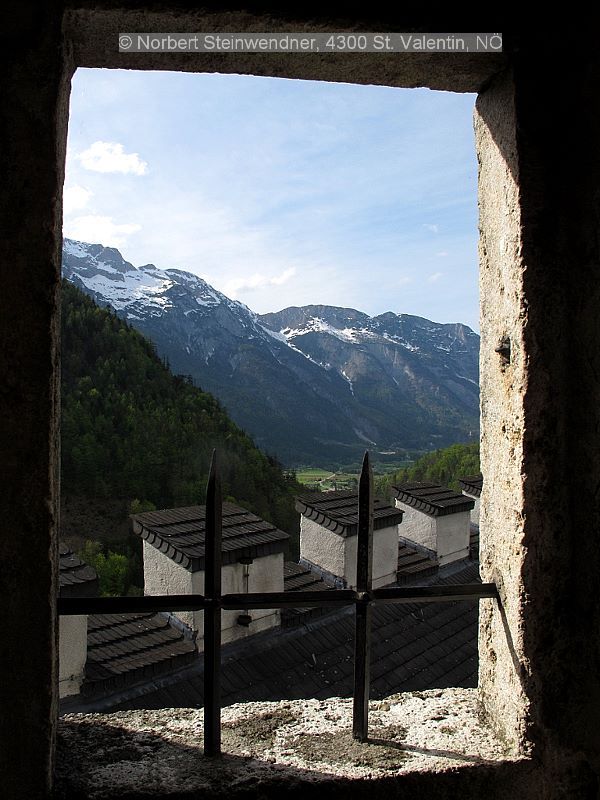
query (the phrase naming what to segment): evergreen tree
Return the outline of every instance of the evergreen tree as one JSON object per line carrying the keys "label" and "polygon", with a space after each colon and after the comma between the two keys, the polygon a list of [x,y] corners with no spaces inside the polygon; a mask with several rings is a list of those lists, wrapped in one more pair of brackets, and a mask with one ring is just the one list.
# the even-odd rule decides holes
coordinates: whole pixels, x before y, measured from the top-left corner
{"label": "evergreen tree", "polygon": [[423,456],[415,462],[412,466],[404,468],[394,473],[383,476],[376,481],[376,492],[383,497],[389,497],[391,485],[411,481],[430,481],[460,491],[459,479],[465,477],[480,473],[479,448],[479,442],[469,444],[456,444],[444,449],[434,451]]}
{"label": "evergreen tree", "polygon": [[[109,309],[102,309],[73,285],[63,280],[62,341],[62,490],[66,495],[98,499],[126,499],[126,509],[135,501],[135,508],[161,508],[204,503],[205,488],[213,447],[219,451],[224,496],[229,497],[293,536],[292,554],[297,551],[299,520],[294,508],[294,496],[303,490],[275,459],[261,452],[246,433],[232,422],[215,398],[195,387],[187,376],[174,376],[156,353],[152,344]],[[118,562],[108,553],[102,553],[116,575]],[[84,531],[86,538],[94,531]]]}

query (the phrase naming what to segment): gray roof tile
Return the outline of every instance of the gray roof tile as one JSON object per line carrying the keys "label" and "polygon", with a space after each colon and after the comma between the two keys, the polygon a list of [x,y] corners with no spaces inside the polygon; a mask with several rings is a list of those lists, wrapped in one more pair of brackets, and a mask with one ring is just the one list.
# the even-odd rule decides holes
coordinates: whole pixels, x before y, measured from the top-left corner
{"label": "gray roof tile", "polygon": [[61,597],[84,597],[97,596],[99,587],[97,574],[94,569],[80,560],[69,547],[60,543],[59,548],[59,584]]}
{"label": "gray roof tile", "polygon": [[171,625],[167,616],[161,613],[93,615],[88,616],[88,650],[85,680],[82,693],[87,696],[101,696],[149,679],[157,674],[176,670],[195,661],[197,657],[195,645],[191,640],[185,638],[182,632]]}
{"label": "gray roof tile", "polygon": [[[270,635],[253,637],[223,650],[222,667],[222,697],[224,705],[251,700],[273,700],[316,697],[351,696],[353,685],[353,652],[354,640],[353,615],[347,611],[334,611],[293,631],[273,631]],[[477,685],[477,628],[478,610],[476,602],[457,601],[436,603],[375,606],[373,612],[372,666],[372,697],[377,700],[394,692],[453,686],[472,687]],[[120,704],[118,708],[200,707],[203,702],[202,670],[199,666],[198,673],[158,690]],[[444,578],[440,583],[465,583],[479,581],[477,565],[472,563],[454,575]]]}
{"label": "gray roof tile", "polygon": [[[131,517],[134,532],[188,570],[194,572],[204,569],[206,516],[206,506],[194,506],[143,513]],[[242,556],[255,558],[277,552],[282,552],[290,536],[250,512],[226,501],[223,505],[222,557],[224,564],[234,563]]]}
{"label": "gray roof tile", "polygon": [[483,476],[480,474],[477,475],[469,476],[459,479],[459,482],[463,490],[469,494],[476,497],[480,497],[483,483]]}
{"label": "gray roof tile", "polygon": [[474,500],[468,498],[464,495],[453,491],[438,484],[427,482],[408,482],[390,487],[396,498],[401,502],[432,516],[441,516],[471,510],[474,506]]}
{"label": "gray roof tile", "polygon": [[[331,585],[324,582],[319,576],[312,572],[309,568],[294,562],[284,562],[284,591],[324,591],[334,589]],[[281,612],[281,623],[283,628],[288,628],[303,624],[312,619],[322,616],[326,609],[320,608],[284,608]]]}
{"label": "gray roof tile", "polygon": [[[358,531],[358,493],[354,491],[338,491],[308,494],[296,498],[296,510],[307,518],[317,522],[326,528],[344,537],[356,535]],[[400,524],[402,519],[402,511],[393,507],[386,502],[376,498],[374,502],[374,530]]]}
{"label": "gray roof tile", "polygon": [[399,543],[397,573],[397,582],[401,584],[412,581],[417,577],[421,578],[428,577],[435,574],[439,568],[439,564],[437,559],[434,554],[426,553],[413,547],[409,542],[401,540]]}

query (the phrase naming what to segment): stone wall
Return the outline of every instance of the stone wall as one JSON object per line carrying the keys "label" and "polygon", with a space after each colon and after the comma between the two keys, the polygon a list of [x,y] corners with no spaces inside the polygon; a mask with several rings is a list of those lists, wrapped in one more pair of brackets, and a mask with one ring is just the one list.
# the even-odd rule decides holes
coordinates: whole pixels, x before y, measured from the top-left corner
{"label": "stone wall", "polygon": [[[525,369],[525,355],[523,347],[523,324],[524,320],[521,245],[521,218],[518,199],[518,170],[516,157],[514,87],[510,76],[506,76],[478,99],[475,126],[479,168],[481,340],[480,362],[481,386],[481,468],[486,477],[482,492],[480,561],[483,580],[497,582],[502,600],[502,613],[493,601],[482,601],[480,612],[480,691],[485,707],[504,737],[516,746],[528,747],[525,730],[528,701],[521,685],[522,629],[520,621],[523,587],[521,576],[524,530],[522,481]],[[511,350],[510,363],[505,363],[495,350],[503,337],[509,337]]]}
{"label": "stone wall", "polygon": [[69,714],[60,724],[58,800],[73,800],[84,797],[94,800],[145,800],[150,796],[160,798],[259,798],[266,800],[321,798],[408,798],[415,800],[482,798],[489,800],[540,800],[535,764],[509,753],[477,715],[477,690],[449,689],[401,694],[370,704],[370,742],[362,743],[352,739],[352,703],[351,699],[295,700],[284,703],[255,702],[230,706],[222,710],[224,759],[206,758],[202,752],[203,710],[192,709],[150,710],[89,715]]}
{"label": "stone wall", "polygon": [[[121,30],[211,30],[209,26],[285,30],[276,16],[253,18],[235,7],[229,16],[186,14],[181,3],[152,3],[151,15],[141,7],[126,13],[107,1],[79,2],[63,24],[63,4],[55,0],[43,5],[21,0],[3,18],[2,100],[0,104],[2,191],[0,203],[0,337],[0,453],[3,467],[1,563],[7,565],[2,585],[6,596],[1,661],[0,765],[4,798],[46,798],[51,782],[57,715],[57,628],[54,611],[57,589],[59,367],[57,350],[61,199],[71,57],[76,65],[239,72],[481,92],[475,117],[480,176],[482,387],[482,467],[486,478],[482,498],[481,537],[483,578],[497,581],[503,605],[481,604],[481,703],[491,725],[522,752],[532,749],[541,767],[532,797],[593,797],[590,781],[573,789],[572,776],[592,765],[599,772],[600,555],[596,537],[600,521],[600,238],[600,155],[600,62],[593,30],[505,37],[507,55],[445,54],[410,56],[182,56],[116,53],[116,35]],[[324,30],[410,28],[396,10],[382,18],[375,9],[364,12],[365,20],[337,20],[323,6],[315,17],[292,5],[281,13],[288,27],[314,25]],[[495,349],[503,335],[511,338],[511,361],[504,364]],[[494,775],[486,775],[485,795],[494,797]],[[420,776],[434,796],[436,776]],[[482,796],[466,785],[456,797]],[[419,23],[423,28],[444,29],[443,23]]]}
{"label": "stone wall", "polygon": [[[573,763],[585,758],[599,770],[600,646],[600,554],[596,536],[600,520],[600,403],[600,238],[600,160],[596,152],[600,128],[600,65],[596,56],[589,57],[580,38],[572,59],[549,58],[550,52],[558,53],[562,37],[539,33],[515,54],[512,72],[493,82],[477,99],[476,134],[480,173],[481,410],[483,491],[481,501],[481,548],[482,578],[496,581],[502,601],[500,608],[487,601],[482,606],[480,629],[480,692],[489,717],[506,738],[534,751],[556,775],[563,775]],[[501,337],[510,338],[510,362],[494,351]]]}
{"label": "stone wall", "polygon": [[0,462],[2,466],[0,560],[2,565],[3,627],[0,643],[0,770],[4,798],[44,797],[51,782],[58,701],[58,627],[55,613],[58,590],[59,470],[59,376],[58,341],[61,222],[70,66],[62,42],[60,13],[55,13],[54,3],[40,5],[23,1],[5,9],[2,22],[3,55],[0,70],[1,97],[0,102],[0,332]]}

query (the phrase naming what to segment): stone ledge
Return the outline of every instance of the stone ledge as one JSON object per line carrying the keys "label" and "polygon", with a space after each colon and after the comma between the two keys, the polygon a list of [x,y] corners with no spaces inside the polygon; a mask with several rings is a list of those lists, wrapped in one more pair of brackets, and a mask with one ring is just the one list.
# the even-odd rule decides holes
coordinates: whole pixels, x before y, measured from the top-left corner
{"label": "stone ledge", "polygon": [[415,797],[426,796],[433,786],[448,784],[448,792],[438,796],[457,797],[467,786],[485,788],[487,799],[496,796],[489,783],[494,772],[502,775],[497,784],[505,793],[513,783],[521,788],[533,774],[531,762],[510,754],[479,719],[476,690],[451,689],[399,694],[370,704],[370,742],[362,744],[351,739],[352,703],[349,699],[308,700],[240,704],[222,709],[223,758],[205,758],[202,753],[203,710],[171,709],[65,716],[60,722],[57,764],[57,797],[102,800],[106,798],[249,796],[274,797],[283,792],[301,795],[327,788],[327,794],[343,790],[345,798],[374,786],[393,788],[392,796],[404,796],[404,788]]}

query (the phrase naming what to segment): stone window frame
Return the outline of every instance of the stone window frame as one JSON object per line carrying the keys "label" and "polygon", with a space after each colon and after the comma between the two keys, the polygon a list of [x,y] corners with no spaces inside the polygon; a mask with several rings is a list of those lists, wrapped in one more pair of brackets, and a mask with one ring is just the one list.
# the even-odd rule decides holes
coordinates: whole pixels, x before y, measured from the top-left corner
{"label": "stone window frame", "polygon": [[[15,564],[4,584],[12,601],[3,643],[12,643],[11,662],[1,691],[8,710],[2,721],[11,771],[4,777],[7,794],[41,796],[51,785],[57,706],[57,623],[55,611],[59,485],[59,371],[58,338],[62,197],[70,77],[76,67],[138,68],[229,72],[410,87],[479,92],[475,121],[479,175],[480,228],[482,469],[487,479],[482,492],[481,568],[483,580],[496,582],[502,601],[498,609],[483,600],[480,625],[480,699],[488,719],[509,746],[526,755],[532,752],[547,766],[545,786],[580,763],[597,765],[600,740],[591,699],[599,696],[593,665],[598,660],[598,644],[589,644],[589,628],[600,621],[597,597],[598,556],[591,541],[573,535],[599,516],[593,502],[600,465],[596,444],[599,413],[590,399],[563,379],[575,367],[584,386],[597,386],[598,355],[583,352],[580,344],[593,330],[598,290],[592,265],[600,248],[592,238],[600,164],[590,154],[600,132],[597,70],[592,56],[579,56],[569,63],[557,58],[545,35],[505,38],[506,55],[442,54],[317,58],[310,55],[153,56],[117,53],[115,44],[119,31],[293,30],[308,24],[316,30],[347,30],[347,22],[289,12],[278,20],[237,10],[182,13],[180,4],[166,0],[148,10],[123,11],[110,3],[66,2],[62,17],[53,8],[18,14],[9,27],[3,120],[10,130],[2,157],[21,171],[9,174],[5,187],[13,201],[4,218],[14,221],[0,246],[3,264],[10,265],[3,287],[1,330],[8,347],[4,349],[3,452],[10,479],[0,510],[10,524],[3,545]],[[382,24],[353,20],[353,29],[379,30]],[[566,667],[569,646],[579,646],[577,663]],[[563,329],[573,307],[579,310],[565,339]],[[543,452],[551,441],[559,456],[551,459]],[[510,360],[496,349],[509,340]],[[14,693],[15,684],[28,686],[28,693]],[[573,476],[565,473],[565,464],[574,463]],[[553,45],[565,46],[557,34]]]}

